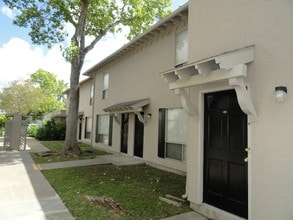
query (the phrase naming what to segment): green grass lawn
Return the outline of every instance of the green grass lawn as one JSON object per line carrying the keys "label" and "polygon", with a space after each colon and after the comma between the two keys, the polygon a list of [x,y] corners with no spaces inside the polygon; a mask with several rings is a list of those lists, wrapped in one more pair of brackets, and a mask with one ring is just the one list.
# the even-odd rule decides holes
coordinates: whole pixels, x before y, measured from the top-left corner
{"label": "green grass lawn", "polygon": [[35,153],[31,153],[31,155],[34,161],[39,164],[44,163],[48,163],[66,161],[73,160],[88,159],[92,159],[98,156],[103,155],[109,154],[107,152],[92,148],[91,146],[83,143],[79,143],[79,146],[82,152],[83,153],[79,156],[67,155],[62,155],[62,154],[64,143],[63,141],[44,141],[40,142],[45,146],[51,150],[49,152]]}
{"label": "green grass lawn", "polygon": [[[164,196],[168,194],[179,197],[185,193],[185,177],[153,168],[146,165],[124,166],[119,167],[112,165],[97,165],[93,166],[48,170],[42,171],[46,178],[55,189],[61,198],[75,218],[80,220],[99,219],[142,219],[158,219],[185,212],[190,210],[189,206],[185,204],[181,207],[176,207],[159,200],[159,196]],[[106,196],[111,198],[120,204],[123,210],[119,214],[95,203],[88,201],[85,196]]]}

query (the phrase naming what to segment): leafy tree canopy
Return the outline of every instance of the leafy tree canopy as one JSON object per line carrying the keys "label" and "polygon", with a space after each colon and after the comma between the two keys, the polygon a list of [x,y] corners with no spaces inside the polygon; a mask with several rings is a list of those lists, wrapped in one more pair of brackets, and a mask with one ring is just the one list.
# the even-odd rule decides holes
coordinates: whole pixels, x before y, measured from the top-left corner
{"label": "leafy tree canopy", "polygon": [[66,83],[62,80],[58,80],[56,75],[45,70],[41,69],[39,69],[34,73],[30,75],[30,79],[33,84],[38,87],[42,89],[46,97],[52,97],[56,102],[60,102],[61,107],[59,108],[55,108],[55,110],[58,109],[62,109],[65,107],[64,104],[65,100],[63,92],[67,87]]}
{"label": "leafy tree canopy", "polygon": [[21,81],[15,81],[11,82],[9,86],[4,88],[0,94],[0,109],[4,110],[6,114],[12,114],[17,112],[26,115],[32,115],[36,118],[41,118],[46,113],[65,108],[65,101],[62,93],[66,88],[66,84],[61,80],[57,80],[56,75],[41,69],[32,74],[29,80]]}
{"label": "leafy tree canopy", "polygon": [[[76,29],[81,28],[80,25],[82,19],[86,20],[84,31],[84,35],[88,36],[92,36],[99,40],[101,36],[103,36],[108,32],[114,33],[121,30],[121,25],[131,27],[127,38],[131,39],[146,30],[152,24],[155,19],[160,19],[170,13],[171,0],[36,0],[22,0],[18,1],[12,0],[3,0],[3,2],[11,8],[16,9],[20,11],[13,23],[22,27],[30,27],[31,30],[29,34],[34,44],[43,44],[50,47],[56,43],[62,42],[68,35],[65,28],[65,23],[71,23]],[[83,19],[81,15],[85,16]]]}
{"label": "leafy tree canopy", "polygon": [[41,88],[37,88],[29,81],[12,81],[8,87],[3,88],[1,93],[0,94],[0,109],[5,110],[3,111],[7,114],[12,114],[17,112],[22,114],[24,115],[28,115],[33,112],[40,112],[41,110],[41,106],[45,99],[45,97],[42,92]]}

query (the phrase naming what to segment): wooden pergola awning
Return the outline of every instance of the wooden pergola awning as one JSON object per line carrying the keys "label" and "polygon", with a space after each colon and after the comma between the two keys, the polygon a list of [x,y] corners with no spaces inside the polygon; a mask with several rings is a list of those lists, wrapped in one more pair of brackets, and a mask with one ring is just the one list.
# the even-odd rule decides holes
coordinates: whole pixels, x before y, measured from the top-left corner
{"label": "wooden pergola awning", "polygon": [[116,122],[120,123],[121,121],[121,114],[124,113],[135,113],[138,117],[139,121],[141,121],[144,125],[146,121],[146,118],[140,113],[143,111],[143,107],[147,106],[150,102],[150,100],[148,97],[147,99],[143,99],[139,100],[125,102],[112,105],[103,109],[104,111],[109,113],[113,115]]}
{"label": "wooden pergola awning", "polygon": [[148,105],[150,103],[150,99],[143,99],[139,100],[131,101],[115,104],[110,106],[103,109],[105,112],[114,113],[124,113],[137,112],[141,112],[144,106]]}
{"label": "wooden pergola awning", "polygon": [[254,60],[254,46],[249,46],[244,48],[228,52],[190,64],[161,73],[161,77],[169,84],[169,89],[174,91],[175,94],[180,96],[182,105],[188,114],[192,116],[198,116],[198,111],[193,106],[185,89],[190,87],[219,82],[226,81],[231,88],[235,89],[237,96],[238,102],[243,112],[255,119],[256,117],[256,112],[250,96],[244,83],[244,79],[247,75],[247,64]]}

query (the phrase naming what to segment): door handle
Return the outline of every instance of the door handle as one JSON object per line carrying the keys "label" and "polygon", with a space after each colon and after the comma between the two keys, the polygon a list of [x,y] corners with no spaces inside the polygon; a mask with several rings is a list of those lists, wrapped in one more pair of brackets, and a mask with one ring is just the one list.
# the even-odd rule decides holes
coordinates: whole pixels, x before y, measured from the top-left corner
{"label": "door handle", "polygon": [[244,162],[248,163],[246,162],[248,162],[248,157],[246,157],[245,159],[244,157]]}

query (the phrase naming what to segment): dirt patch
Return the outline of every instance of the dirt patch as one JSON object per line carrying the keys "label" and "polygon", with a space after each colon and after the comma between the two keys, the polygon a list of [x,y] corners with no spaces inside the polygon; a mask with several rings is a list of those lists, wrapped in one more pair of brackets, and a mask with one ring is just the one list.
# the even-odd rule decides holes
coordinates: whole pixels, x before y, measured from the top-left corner
{"label": "dirt patch", "polygon": [[113,211],[119,215],[126,214],[124,210],[122,208],[119,203],[110,197],[104,196],[85,196],[86,199],[91,202],[98,205],[106,208]]}
{"label": "dirt patch", "polygon": [[58,155],[57,154],[57,152],[51,151],[47,151],[43,152],[39,152],[35,153],[36,156],[41,157],[50,157]]}

